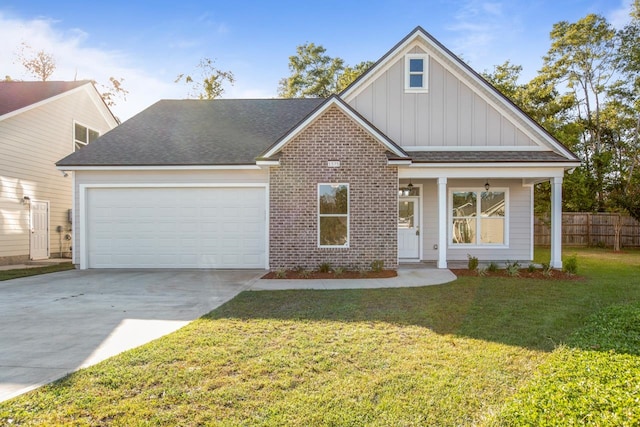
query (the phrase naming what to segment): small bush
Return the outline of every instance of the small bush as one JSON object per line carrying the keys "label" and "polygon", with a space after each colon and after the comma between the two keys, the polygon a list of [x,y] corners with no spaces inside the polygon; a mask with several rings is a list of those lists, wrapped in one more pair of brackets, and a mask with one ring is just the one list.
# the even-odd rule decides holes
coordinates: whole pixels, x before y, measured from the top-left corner
{"label": "small bush", "polygon": [[299,273],[301,277],[306,279],[310,278],[312,273],[311,271],[306,269],[302,269]]}
{"label": "small bush", "polygon": [[512,262],[508,261],[506,264],[506,271],[508,275],[512,277],[516,277],[520,275],[519,271],[520,267],[519,263],[516,261]]}
{"label": "small bush", "polygon": [[536,271],[536,268],[534,264],[530,263],[527,268],[527,271],[530,273],[532,273]]}
{"label": "small bush", "polygon": [[473,271],[477,269],[479,264],[479,262],[478,258],[469,254],[467,255],[468,259],[468,269],[471,271]]}
{"label": "small bush", "polygon": [[341,267],[335,267],[333,270],[336,277],[340,277],[344,273],[344,269]]}
{"label": "small bush", "polygon": [[332,268],[330,263],[326,262],[322,263],[318,266],[318,271],[322,273],[328,273],[332,271]]}
{"label": "small bush", "polygon": [[477,269],[477,272],[479,276],[483,277],[487,275],[487,270],[488,270],[486,266],[485,267],[481,267]]}
{"label": "small bush", "polygon": [[287,273],[285,269],[279,269],[275,271],[275,274],[276,278],[281,279],[287,278],[286,277]]}
{"label": "small bush", "polygon": [[569,274],[577,274],[578,269],[578,265],[577,256],[575,255],[571,255],[573,256],[566,257],[563,262],[563,271]]}
{"label": "small bush", "polygon": [[496,272],[498,270],[498,266],[495,262],[491,261],[487,268],[487,270],[490,272]]}
{"label": "small bush", "polygon": [[370,266],[372,271],[375,272],[380,272],[383,270],[384,266],[384,262],[381,260],[374,260],[371,264]]}

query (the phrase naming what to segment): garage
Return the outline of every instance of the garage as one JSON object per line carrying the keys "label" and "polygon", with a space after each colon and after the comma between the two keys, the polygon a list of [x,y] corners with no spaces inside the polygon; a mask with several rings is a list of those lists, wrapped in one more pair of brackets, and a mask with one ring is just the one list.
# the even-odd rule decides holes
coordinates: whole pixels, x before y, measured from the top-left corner
{"label": "garage", "polygon": [[266,187],[188,187],[138,187],[128,188],[94,187],[86,188],[85,201],[86,222],[83,242],[88,268],[189,268],[262,269],[267,267],[266,250]]}

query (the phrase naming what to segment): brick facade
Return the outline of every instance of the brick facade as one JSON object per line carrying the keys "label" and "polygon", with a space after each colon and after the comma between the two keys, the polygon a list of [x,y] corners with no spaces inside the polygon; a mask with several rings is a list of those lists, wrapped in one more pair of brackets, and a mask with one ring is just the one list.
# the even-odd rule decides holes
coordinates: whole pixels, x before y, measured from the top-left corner
{"label": "brick facade", "polygon": [[[327,262],[335,267],[352,268],[368,268],[373,260],[383,260],[385,268],[397,268],[397,196],[398,180],[397,167],[387,165],[385,148],[336,106],[328,109],[306,129],[283,148],[280,153],[280,166],[270,168],[270,265],[272,269],[301,267],[307,269],[316,269],[319,264]],[[348,183],[350,187],[349,248],[318,248],[318,183]],[[340,161],[340,167],[330,168],[327,163],[330,159]]]}

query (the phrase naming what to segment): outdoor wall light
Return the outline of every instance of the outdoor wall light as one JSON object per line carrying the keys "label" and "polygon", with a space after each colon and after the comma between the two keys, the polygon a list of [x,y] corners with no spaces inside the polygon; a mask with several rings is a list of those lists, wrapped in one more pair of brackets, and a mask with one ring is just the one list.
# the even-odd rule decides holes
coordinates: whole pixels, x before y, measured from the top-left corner
{"label": "outdoor wall light", "polygon": [[484,186],[484,188],[487,190],[485,191],[489,191],[490,187],[489,181],[487,180]]}
{"label": "outdoor wall light", "polygon": [[26,205],[27,204],[30,202],[30,197],[25,195],[24,197],[23,195],[22,203]]}

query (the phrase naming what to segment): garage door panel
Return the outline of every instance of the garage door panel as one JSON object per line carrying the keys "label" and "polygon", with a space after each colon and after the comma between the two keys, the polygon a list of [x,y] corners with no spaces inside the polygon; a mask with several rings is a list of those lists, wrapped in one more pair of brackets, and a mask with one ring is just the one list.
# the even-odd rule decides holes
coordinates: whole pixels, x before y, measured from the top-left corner
{"label": "garage door panel", "polygon": [[266,260],[265,188],[89,188],[87,195],[87,238],[88,266],[92,268],[264,268]]}

